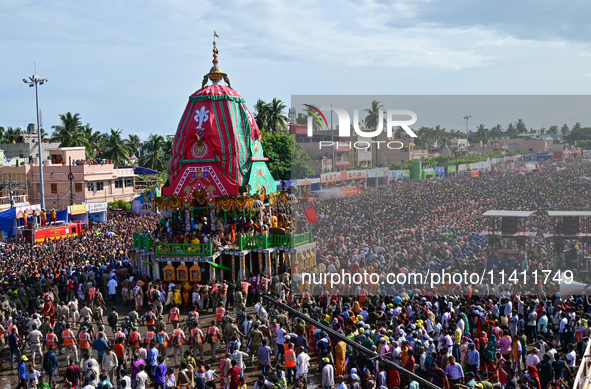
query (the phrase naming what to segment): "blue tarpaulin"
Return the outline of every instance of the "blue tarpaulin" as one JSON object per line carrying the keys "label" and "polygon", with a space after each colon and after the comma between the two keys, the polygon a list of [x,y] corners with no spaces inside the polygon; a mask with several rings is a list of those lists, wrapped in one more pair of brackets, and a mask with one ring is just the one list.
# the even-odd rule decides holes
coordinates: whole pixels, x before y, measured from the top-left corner
{"label": "blue tarpaulin", "polygon": [[138,175],[146,175],[161,174],[161,173],[152,169],[147,168],[143,167],[134,167],[134,173]]}

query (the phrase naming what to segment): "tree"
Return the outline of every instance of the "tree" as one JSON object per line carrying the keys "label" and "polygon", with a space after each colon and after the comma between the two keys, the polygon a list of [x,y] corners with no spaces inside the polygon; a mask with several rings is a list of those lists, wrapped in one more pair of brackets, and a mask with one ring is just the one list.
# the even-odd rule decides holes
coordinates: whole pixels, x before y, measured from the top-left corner
{"label": "tree", "polygon": [[514,138],[517,134],[518,132],[513,124],[514,123],[509,123],[506,130],[506,135],[510,138]]}
{"label": "tree", "polygon": [[62,124],[51,126],[54,130],[52,136],[52,140],[60,143],[60,147],[86,147],[87,151],[91,146],[85,136],[81,122],[80,116],[78,113],[72,114],[70,111],[65,114],[60,114],[59,117]]}
{"label": "tree", "polygon": [[575,129],[573,126],[573,130],[569,132],[567,136],[563,138],[569,142],[580,141],[590,141],[591,139],[591,128],[579,128]]}
{"label": "tree", "polygon": [[106,141],[108,137],[108,135],[99,131],[94,131],[88,122],[86,125],[82,127],[83,134],[88,146],[86,149],[86,154],[87,158],[91,159],[96,157],[98,153],[104,149],[106,145]]}
{"label": "tree", "polygon": [[548,134],[557,134],[558,132],[558,126],[554,125],[550,126],[548,130]]}
{"label": "tree", "polygon": [[369,109],[364,110],[367,114],[364,120],[366,127],[374,132],[377,128],[379,123],[379,111],[384,109],[384,106],[380,104],[380,101],[373,100]]}
{"label": "tree", "polygon": [[481,142],[485,145],[488,141],[488,133],[486,129],[485,128],[484,124],[480,124],[477,128],[476,130],[475,139],[476,142]]}
{"label": "tree", "polygon": [[0,127],[0,143],[7,144],[13,143],[15,140],[15,135],[19,135],[24,133],[24,131],[19,127],[14,128],[12,127],[7,127],[5,130],[4,127]]}
{"label": "tree", "polygon": [[126,145],[121,137],[122,130],[119,129],[115,130],[111,128],[108,137],[103,155],[104,158],[112,160],[116,164],[125,164],[129,162],[131,149],[130,147]]}
{"label": "tree", "polygon": [[258,99],[254,107],[255,114],[254,115],[255,120],[260,131],[262,132],[268,129],[268,116],[267,103],[260,99]]}
{"label": "tree", "polygon": [[[264,137],[261,141],[265,155],[269,158],[268,167],[273,177],[277,180],[287,180],[297,178],[304,178],[308,177],[314,173],[310,165],[310,157],[301,151],[301,147],[288,135],[277,133],[272,133]],[[292,158],[285,158],[288,154]]]}
{"label": "tree", "polygon": [[128,139],[124,141],[126,145],[130,147],[132,152],[137,155],[139,149],[141,145],[141,141],[139,136],[138,135],[130,134],[128,137]]}
{"label": "tree", "polygon": [[169,153],[165,153],[166,143],[163,136],[156,134],[150,134],[148,140],[141,149],[146,152],[139,159],[139,164],[143,167],[149,168],[161,172],[165,172],[168,159]]}
{"label": "tree", "polygon": [[274,98],[270,103],[266,105],[266,118],[268,130],[274,132],[280,130],[286,130],[287,128],[288,118],[285,114],[286,105],[278,98]]}
{"label": "tree", "polygon": [[515,126],[516,134],[516,135],[525,133],[527,132],[527,128],[523,120],[524,119],[518,119]]}
{"label": "tree", "polygon": [[580,122],[576,122],[573,126],[571,130],[574,131],[582,128],[582,126]]}
{"label": "tree", "polygon": [[562,137],[566,137],[569,133],[569,131],[570,131],[568,126],[565,122],[561,128],[561,131]]}
{"label": "tree", "polygon": [[502,127],[500,124],[498,124],[490,129],[490,137],[495,140],[500,138],[501,137],[503,132]]}

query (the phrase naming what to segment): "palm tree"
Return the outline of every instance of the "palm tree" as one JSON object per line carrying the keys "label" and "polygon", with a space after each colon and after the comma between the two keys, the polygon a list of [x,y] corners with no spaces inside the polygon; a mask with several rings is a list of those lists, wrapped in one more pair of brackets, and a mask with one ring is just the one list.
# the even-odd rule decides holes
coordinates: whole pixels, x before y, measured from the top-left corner
{"label": "palm tree", "polygon": [[60,143],[60,147],[79,147],[83,146],[87,148],[88,151],[91,147],[87,140],[81,122],[79,113],[73,114],[68,112],[65,114],[60,114],[59,117],[62,124],[52,126],[54,132],[51,139]]}
{"label": "palm tree", "polygon": [[548,134],[557,134],[558,132],[558,127],[557,125],[554,125],[550,126],[548,130]]}
{"label": "palm tree", "polygon": [[86,154],[87,158],[95,158],[99,152],[105,149],[106,139],[108,139],[108,135],[99,131],[94,131],[88,122],[82,129],[83,135],[87,142],[88,146],[86,150]]}
{"label": "palm tree", "polygon": [[485,128],[484,124],[479,124],[476,130],[475,139],[476,142],[481,142],[485,145],[488,141],[488,134],[486,129]]}
{"label": "palm tree", "polygon": [[139,136],[138,135],[130,134],[125,142],[131,149],[134,154],[137,155],[139,150],[141,146],[141,141]]}
{"label": "palm tree", "polygon": [[561,132],[562,136],[563,137],[567,136],[570,131],[568,126],[565,122],[561,128]]}
{"label": "palm tree", "polygon": [[254,117],[257,124],[261,132],[268,129],[268,114],[267,103],[260,99],[258,99],[254,107],[255,114]]}
{"label": "palm tree", "polygon": [[518,120],[516,123],[515,127],[517,134],[515,135],[522,134],[523,134],[527,132],[527,128],[523,120],[522,119],[518,119]]}
{"label": "palm tree", "polygon": [[376,130],[378,126],[379,122],[379,111],[384,109],[384,106],[380,104],[380,101],[373,100],[369,109],[364,110],[367,114],[364,120],[367,128],[372,130]]}
{"label": "palm tree", "polygon": [[170,154],[166,153],[167,143],[162,135],[155,134],[150,134],[148,140],[141,149],[146,152],[140,157],[138,162],[141,166],[162,172],[166,171],[166,165],[168,161],[168,157]]}
{"label": "palm tree", "polygon": [[582,128],[582,126],[580,122],[577,122],[573,125],[572,130],[572,131],[577,130]]}
{"label": "palm tree", "polygon": [[278,98],[273,98],[273,100],[266,106],[266,110],[268,130],[273,132],[280,130],[286,130],[288,121],[288,118],[285,114],[286,105]]}
{"label": "palm tree", "polygon": [[115,130],[111,128],[110,131],[103,156],[104,158],[112,160],[116,164],[124,164],[128,162],[130,157],[131,148],[125,144],[121,136],[122,129]]}
{"label": "palm tree", "polygon": [[506,133],[509,138],[513,138],[516,136],[517,132],[517,131],[513,123],[509,123],[506,130]]}
{"label": "palm tree", "polygon": [[17,135],[23,134],[25,132],[19,127],[14,128],[12,127],[8,127],[5,129],[2,127],[0,127],[0,143],[4,143],[5,144],[14,142],[14,136]]}
{"label": "palm tree", "polygon": [[500,138],[501,137],[503,132],[502,127],[500,124],[498,124],[490,129],[490,136],[491,138],[496,140]]}

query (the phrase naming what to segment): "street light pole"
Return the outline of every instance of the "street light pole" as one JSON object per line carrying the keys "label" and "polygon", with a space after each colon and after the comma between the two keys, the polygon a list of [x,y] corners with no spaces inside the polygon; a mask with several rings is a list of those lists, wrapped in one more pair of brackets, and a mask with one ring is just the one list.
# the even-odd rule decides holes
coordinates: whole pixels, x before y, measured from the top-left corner
{"label": "street light pole", "polygon": [[35,87],[36,104],[36,108],[38,140],[38,150],[39,156],[38,160],[39,164],[40,186],[40,200],[41,208],[45,209],[44,189],[43,166],[43,159],[41,141],[41,134],[40,121],[38,97],[38,85],[43,85],[48,79],[43,79],[39,76],[35,74],[35,75],[29,77],[29,81],[23,78],[23,82],[29,85],[29,87]]}
{"label": "street light pole", "polygon": [[468,121],[471,117],[471,115],[467,115],[463,117],[466,121],[466,138],[468,141]]}

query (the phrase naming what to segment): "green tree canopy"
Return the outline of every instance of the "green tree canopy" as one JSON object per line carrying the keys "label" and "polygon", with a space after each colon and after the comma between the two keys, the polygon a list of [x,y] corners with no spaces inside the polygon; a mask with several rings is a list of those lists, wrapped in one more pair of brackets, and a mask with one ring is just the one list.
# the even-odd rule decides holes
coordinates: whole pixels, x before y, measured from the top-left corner
{"label": "green tree canopy", "polygon": [[[307,154],[302,152],[301,148],[290,136],[279,133],[268,134],[262,138],[262,144],[265,155],[269,160],[267,163],[271,173],[276,180],[284,180],[304,178],[308,177],[314,173],[310,165],[311,159]],[[292,158],[285,158],[289,155]]]}

